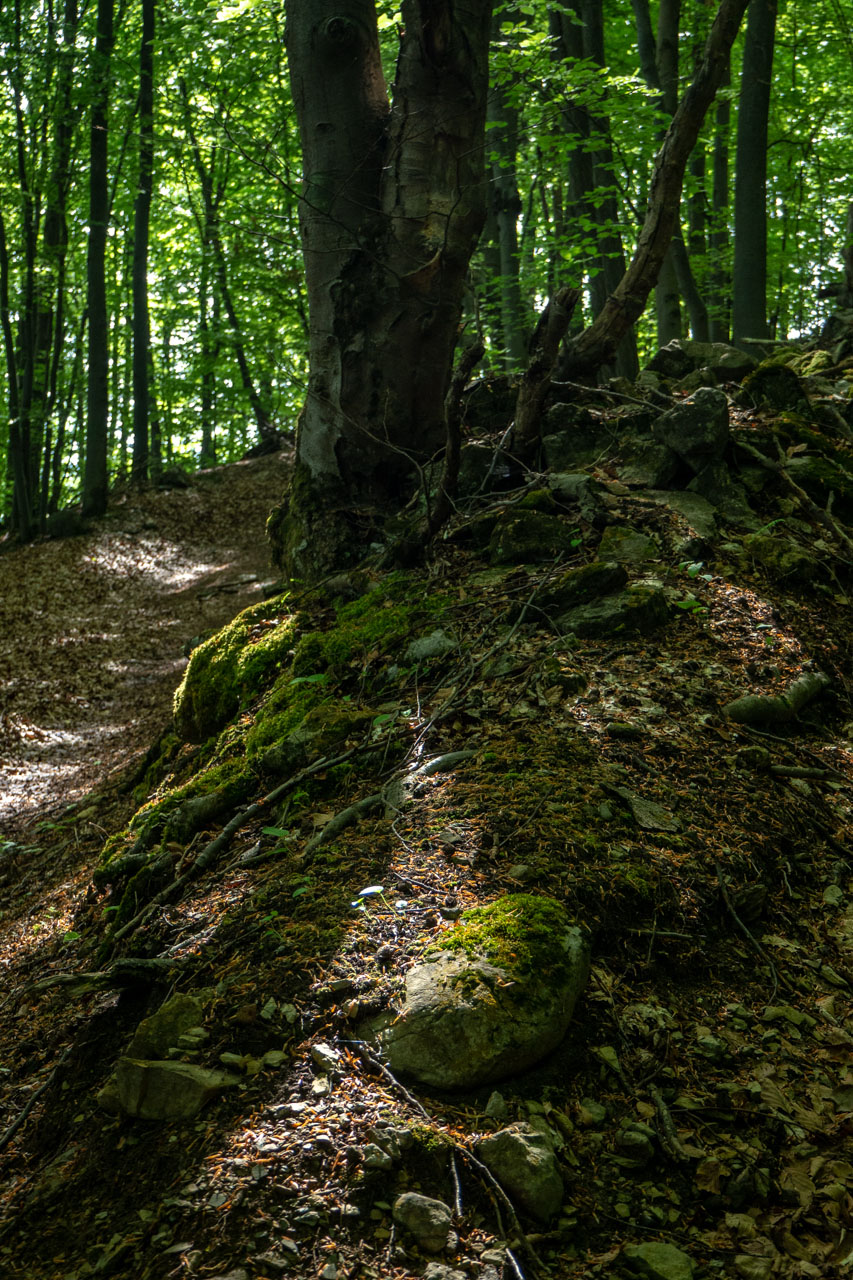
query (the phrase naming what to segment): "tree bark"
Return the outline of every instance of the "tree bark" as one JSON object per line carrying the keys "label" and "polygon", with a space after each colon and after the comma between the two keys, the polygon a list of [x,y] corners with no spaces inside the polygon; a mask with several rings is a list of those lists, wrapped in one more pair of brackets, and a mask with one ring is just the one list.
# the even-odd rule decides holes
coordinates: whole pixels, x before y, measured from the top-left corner
{"label": "tree bark", "polygon": [[[288,0],[287,45],[293,95],[302,141],[304,170],[300,214],[310,316],[310,377],[297,437],[297,471],[288,504],[276,513],[269,526],[276,556],[296,574],[314,575],[360,554],[355,537],[407,500],[416,475],[442,446],[445,434],[445,405],[468,265],[485,217],[484,140],[491,0],[403,0],[400,48],[390,109],[386,95],[373,0]],[[367,514],[357,528],[353,508]]]}
{"label": "tree bark", "polygon": [[102,515],[106,509],[108,493],[109,335],[106,283],[106,254],[110,196],[108,166],[108,113],[110,78],[110,62],[114,41],[113,20],[113,0],[98,0],[97,30],[92,69],[90,143],[89,202],[89,233],[87,256],[88,354],[86,447],[82,498],[84,515]]}
{"label": "tree bark", "polygon": [[[489,92],[488,113],[490,126],[489,141],[493,149],[491,164],[491,204],[497,231],[501,309],[501,326],[506,364],[509,369],[518,369],[523,363],[526,351],[525,336],[525,311],[521,300],[518,219],[522,208],[516,173],[518,141],[518,111],[504,87],[495,84]],[[493,40],[500,40],[503,21],[518,21],[518,14],[511,10],[493,19]]]}
{"label": "tree bark", "polygon": [[572,375],[594,371],[609,358],[619,340],[644,309],[677,223],[684,171],[708,108],[725,73],[729,53],[749,0],[722,0],[704,49],[704,56],[691,84],[681,99],[655,162],[650,191],[649,206],[634,256],[622,280],[598,318],[572,342],[565,363]]}
{"label": "tree bark", "polygon": [[732,304],[732,337],[736,344],[747,338],[769,338],[767,319],[767,225],[766,192],[768,125],[777,4],[777,0],[750,0],[743,57],[737,138],[734,207],[734,258]]}
{"label": "tree bark", "polygon": [[134,211],[134,238],[132,280],[133,304],[133,428],[132,477],[135,483],[142,484],[147,480],[149,468],[150,364],[150,323],[147,273],[153,180],[154,146],[154,72],[155,0],[142,0],[143,29],[140,50],[139,134],[139,166],[138,185]]}

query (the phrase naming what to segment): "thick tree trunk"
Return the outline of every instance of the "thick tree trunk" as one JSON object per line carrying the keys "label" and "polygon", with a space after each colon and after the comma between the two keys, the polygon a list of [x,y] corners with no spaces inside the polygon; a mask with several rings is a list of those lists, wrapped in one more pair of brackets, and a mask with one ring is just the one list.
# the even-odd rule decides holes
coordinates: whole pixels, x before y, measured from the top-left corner
{"label": "thick tree trunk", "polygon": [[361,529],[375,526],[378,511],[399,508],[419,471],[441,448],[445,434],[445,397],[450,379],[467,267],[485,218],[484,140],[491,0],[403,0],[400,50],[390,110],[382,72],[373,0],[291,0],[287,7],[287,49],[303,151],[303,190],[300,211],[310,315],[310,377],[297,440],[297,472],[288,508],[279,511],[269,525],[276,555],[295,573],[314,574],[358,555],[353,508],[369,512]]}
{"label": "thick tree trunk", "polygon": [[109,335],[106,283],[106,253],[109,210],[108,151],[108,111],[111,55],[113,46],[113,0],[98,0],[96,41],[93,60],[90,138],[89,211],[89,234],[87,254],[88,350],[87,393],[87,422],[83,490],[83,510],[85,515],[100,515],[106,510],[108,493]]}
{"label": "thick tree trunk", "polygon": [[749,0],[722,0],[705,47],[704,57],[690,86],[682,98],[655,162],[647,213],[634,257],[617,289],[613,292],[600,316],[571,345],[565,364],[572,373],[588,372],[596,369],[609,358],[619,340],[644,309],[677,224],[684,171],[708,108],[726,71],[729,53]]}
{"label": "thick tree trunk", "polygon": [[737,135],[734,210],[734,258],[732,308],[733,341],[739,344],[744,338],[769,338],[767,319],[767,223],[766,190],[768,125],[777,6],[777,0],[750,0],[743,59]]}

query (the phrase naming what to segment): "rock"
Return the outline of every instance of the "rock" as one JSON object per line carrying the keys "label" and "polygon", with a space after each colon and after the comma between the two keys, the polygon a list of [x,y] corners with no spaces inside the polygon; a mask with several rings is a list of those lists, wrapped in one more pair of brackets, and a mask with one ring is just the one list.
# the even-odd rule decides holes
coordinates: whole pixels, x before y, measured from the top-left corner
{"label": "rock", "polygon": [[436,1254],[446,1247],[452,1223],[452,1211],[445,1203],[414,1192],[402,1193],[395,1201],[392,1210],[393,1221],[411,1234],[421,1249]]}
{"label": "rock", "polygon": [[688,492],[696,494],[707,501],[727,519],[739,521],[751,521],[754,515],[748,501],[743,486],[733,480],[726,464],[720,461],[710,463],[701,470],[687,486]]}
{"label": "rock", "polygon": [[178,1120],[190,1118],[198,1113],[205,1103],[225,1088],[236,1086],[240,1081],[228,1073],[205,1069],[193,1064],[171,1061],[145,1061],[129,1057],[119,1059],[116,1070],[116,1081],[121,1108],[127,1115],[142,1119],[161,1120]]}
{"label": "rock", "polygon": [[535,511],[517,511],[504,514],[495,526],[489,542],[490,559],[492,564],[512,564],[551,561],[559,554],[571,551],[576,540],[576,531],[559,517]]}
{"label": "rock", "polygon": [[673,379],[682,378],[692,371],[694,365],[684,349],[682,342],[675,338],[667,345],[659,349],[645,367],[645,370],[658,374],[667,379]]}
{"label": "rock", "polygon": [[619,594],[608,596],[573,609],[558,619],[558,625],[565,630],[577,635],[591,638],[606,635],[648,634],[667,623],[669,619],[669,610],[662,588],[636,584]]}
{"label": "rock", "polygon": [[484,1109],[484,1114],[493,1119],[501,1121],[506,1120],[509,1114],[509,1110],[505,1099],[499,1091],[495,1090],[490,1095]]}
{"label": "rock", "polygon": [[553,493],[560,503],[577,509],[581,518],[591,523],[604,511],[604,505],[599,486],[590,476],[583,472],[568,472],[558,471],[549,475],[548,482]]}
{"label": "rock", "polygon": [[588,1128],[600,1128],[606,1120],[607,1116],[606,1108],[596,1100],[584,1097],[577,1106],[578,1123],[582,1126]]}
{"label": "rock", "polygon": [[692,1280],[695,1265],[690,1257],[676,1246],[661,1241],[651,1241],[636,1245],[626,1245],[622,1255],[634,1271],[652,1280]]}
{"label": "rock", "polygon": [[516,1124],[480,1140],[476,1146],[477,1155],[499,1182],[510,1197],[540,1222],[546,1222],[559,1211],[563,1200],[564,1188],[553,1147],[545,1134],[527,1124]]}
{"label": "rock", "polygon": [[513,465],[507,455],[492,445],[475,442],[470,442],[463,446],[460,453],[460,462],[457,488],[460,496],[469,497],[481,493],[493,493],[506,488],[512,481]]}
{"label": "rock", "polygon": [[808,403],[808,398],[801,382],[794,370],[784,363],[772,359],[762,363],[745,378],[739,398],[746,405],[773,410],[795,409]]}
{"label": "rock", "polygon": [[368,1143],[363,1150],[363,1163],[365,1168],[387,1172],[393,1168],[394,1160],[390,1153],[374,1143]]}
{"label": "rock", "polygon": [[652,1161],[656,1154],[653,1131],[646,1125],[634,1121],[616,1134],[615,1143],[618,1163],[627,1168],[640,1168]]}
{"label": "rock", "polygon": [[538,606],[547,614],[557,613],[619,591],[627,584],[627,574],[624,568],[613,560],[607,562],[603,556],[596,561],[563,571],[542,589],[537,599]]}
{"label": "rock", "polygon": [[425,661],[445,654],[457,648],[457,643],[442,630],[436,629],[427,636],[414,640],[408,645],[403,659],[406,664],[411,664]]}
{"label": "rock", "polygon": [[467,1280],[465,1273],[444,1264],[433,1261],[428,1263],[423,1273],[423,1280]]}
{"label": "rock", "polygon": [[170,1048],[177,1046],[179,1037],[199,1027],[203,1017],[203,1004],[198,998],[187,994],[178,993],[167,999],[155,1013],[140,1022],[126,1050],[126,1057],[138,1059],[165,1059]]}
{"label": "rock", "polygon": [[683,517],[701,539],[708,540],[714,537],[716,532],[716,521],[714,507],[710,501],[694,492],[686,491],[677,491],[655,490],[648,492],[645,496],[657,503],[669,507]]}
{"label": "rock", "polygon": [[577,426],[572,425],[566,428],[566,411],[577,411],[576,406],[559,404],[552,407],[546,418],[546,432],[541,443],[543,459],[546,469],[553,471],[569,471],[594,463],[602,451],[606,438],[586,410],[580,411],[580,420]]}
{"label": "rock", "polygon": [[525,1070],[554,1049],[568,1028],[575,1005],[588,977],[589,957],[585,941],[560,904],[547,898],[517,893],[464,913],[457,927],[446,933],[406,975],[405,994],[399,1016],[383,1017],[374,1028],[392,1071],[440,1088],[463,1088],[495,1081]]}
{"label": "rock", "polygon": [[617,474],[624,483],[646,486],[656,489],[668,487],[675,483],[683,464],[677,454],[665,445],[646,440],[634,441],[629,437],[621,447],[622,463],[619,467]]}
{"label": "rock", "polygon": [[310,1052],[312,1060],[321,1072],[326,1073],[332,1072],[340,1067],[340,1053],[324,1042],[319,1042],[311,1046]]}
{"label": "rock", "polygon": [[660,558],[660,548],[654,539],[630,527],[624,526],[609,526],[604,530],[598,550],[599,559],[606,562],[615,561],[620,564],[637,564]]}
{"label": "rock", "polygon": [[743,556],[748,564],[760,566],[773,581],[787,580],[799,583],[814,582],[820,573],[819,561],[807,551],[784,536],[778,536],[768,532],[758,532],[746,536],[743,541]]}
{"label": "rock", "polygon": [[693,396],[662,415],[653,426],[653,434],[656,440],[672,450],[696,472],[712,462],[721,460],[730,439],[728,401],[725,393],[717,389],[704,387],[697,390]]}

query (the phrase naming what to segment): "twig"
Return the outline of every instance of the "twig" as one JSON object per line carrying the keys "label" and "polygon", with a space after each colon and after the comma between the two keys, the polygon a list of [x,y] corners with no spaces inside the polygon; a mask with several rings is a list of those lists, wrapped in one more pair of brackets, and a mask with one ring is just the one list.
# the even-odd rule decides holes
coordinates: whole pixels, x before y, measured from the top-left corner
{"label": "twig", "polygon": [[737,914],[733,906],[725,885],[722,870],[719,862],[715,862],[718,883],[723,901],[736,926],[749,943],[767,965],[769,968],[773,983],[773,989],[770,996],[771,1003],[780,985],[785,989],[790,989],[789,985],[779,977],[772,960]]}
{"label": "twig", "polygon": [[293,776],[246,809],[238,812],[224,828],[205,847],[188,870],[177,877],[173,881],[146,903],[140,912],[111,935],[106,945],[112,945],[137,928],[153,912],[155,908],[178,891],[201,871],[207,868],[226,847],[237,831],[306,778],[325,768],[330,768],[346,760],[363,747],[361,743],[336,757],[328,758],[322,757]]}
{"label": "twig", "polygon": [[690,1159],[679,1137],[670,1112],[659,1090],[651,1084],[648,1091],[658,1113],[661,1127],[661,1140],[669,1155],[678,1163],[687,1163]]}
{"label": "twig", "polygon": [[[450,1139],[451,1150],[458,1154],[476,1170],[478,1174],[489,1186],[496,1197],[506,1208],[514,1231],[537,1266],[541,1266],[541,1261],[536,1254],[523,1229],[511,1200],[487,1167],[463,1145]],[[370,1053],[363,1041],[355,1040],[350,1042],[364,1062],[390,1083],[416,1111],[432,1124],[433,1118],[423,1105],[405,1088],[387,1067]],[[524,1276],[517,1261],[507,1248],[507,1254],[518,1280],[524,1280]],[[503,1230],[498,1212],[499,1227],[503,1235]]]}
{"label": "twig", "polygon": [[812,518],[830,533],[833,538],[843,547],[848,555],[853,556],[853,541],[839,526],[827,512],[823,511],[793,479],[784,464],[768,458],[752,445],[742,440],[738,440],[738,447],[744,450],[764,467],[779,476]]}
{"label": "twig", "polygon": [[37,1100],[44,1094],[71,1053],[74,1045],[68,1045],[63,1052],[58,1061],[46,1080],[31,1096],[21,1112],[15,1120],[0,1137],[0,1150],[6,1147],[25,1122]]}
{"label": "twig", "polygon": [[461,1187],[455,1157],[452,1153],[450,1163],[452,1176],[454,1187],[454,1210],[455,1214],[458,1219],[462,1217],[463,1211],[461,1191]]}

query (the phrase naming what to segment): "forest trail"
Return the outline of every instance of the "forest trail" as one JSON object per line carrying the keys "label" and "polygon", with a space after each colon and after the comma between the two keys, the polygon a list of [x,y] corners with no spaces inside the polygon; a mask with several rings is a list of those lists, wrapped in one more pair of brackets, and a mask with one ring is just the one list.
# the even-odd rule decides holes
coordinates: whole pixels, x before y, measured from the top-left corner
{"label": "forest trail", "polygon": [[0,556],[0,838],[15,838],[123,771],[148,748],[170,719],[173,694],[186,660],[184,649],[193,637],[213,631],[261,596],[261,582],[272,577],[264,527],[268,513],[283,491],[288,459],[284,454],[273,454],[195,473],[189,486],[118,494],[107,516],[82,536],[36,543]]}

